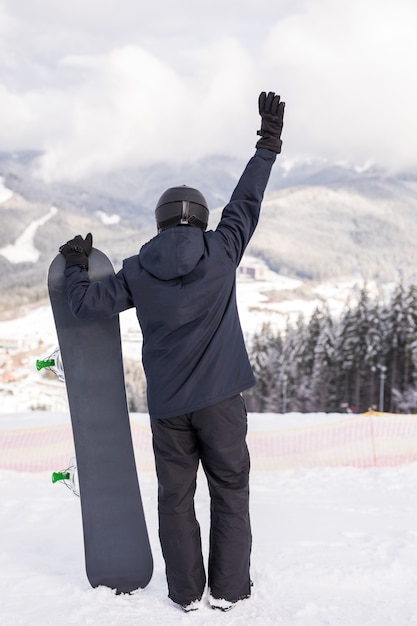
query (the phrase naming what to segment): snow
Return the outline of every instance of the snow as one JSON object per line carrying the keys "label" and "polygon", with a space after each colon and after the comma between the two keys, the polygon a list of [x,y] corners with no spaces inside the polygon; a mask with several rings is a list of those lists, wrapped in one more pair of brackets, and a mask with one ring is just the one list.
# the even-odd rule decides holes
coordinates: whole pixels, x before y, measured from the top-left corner
{"label": "snow", "polygon": [[29,309],[21,315],[8,319],[0,321],[0,336],[2,340],[9,338],[15,338],[19,343],[32,347],[36,346],[40,340],[47,343],[57,343],[56,334],[52,311],[50,303],[37,306]]}
{"label": "snow", "polygon": [[[139,475],[143,500],[154,558],[154,574],[149,586],[130,596],[117,596],[107,588],[91,589],[85,575],[79,500],[60,484],[52,485],[49,474],[28,474],[0,471],[0,561],[0,587],[2,591],[0,621],[2,625],[60,626],[90,624],[96,626],[182,624],[239,626],[243,623],[259,626],[279,625],[288,626],[402,626],[417,624],[417,509],[413,496],[417,488],[417,468],[415,464],[401,467],[369,469],[341,468],[300,469],[278,472],[251,472],[251,511],[254,541],[252,558],[253,596],[226,614],[210,610],[205,599],[199,611],[185,615],[168,599],[162,558],[157,533],[157,484],[155,474],[150,472]],[[207,557],[209,515],[208,496],[204,476],[199,474],[196,508],[202,531],[204,553]],[[308,422],[323,421],[323,415],[309,415]],[[260,422],[269,417],[254,415],[250,419]]]}
{"label": "snow", "polygon": [[[157,528],[157,481],[153,471],[142,472],[139,477],[155,564],[154,575],[148,587],[130,596],[116,596],[110,589],[90,587],[85,574],[79,500],[60,484],[52,485],[50,473],[32,474],[0,470],[0,586],[1,590],[0,621],[1,626],[63,626],[90,624],[97,626],[183,624],[206,626],[226,623],[231,626],[247,623],[253,626],[401,626],[417,624],[417,507],[412,496],[417,491],[417,464],[385,468],[328,467],[274,471],[251,471],[251,511],[254,541],[252,558],[253,596],[227,613],[211,611],[205,599],[200,610],[186,616],[168,598]],[[34,369],[34,359],[48,356],[47,346],[55,347],[55,333],[49,305],[29,310],[26,315],[0,323],[0,337],[4,340],[16,338],[33,351],[32,373],[22,380],[2,386],[14,390],[12,409],[7,396],[2,396],[0,407],[0,430],[51,426],[62,423],[62,415],[44,411],[27,411],[26,403],[30,393],[39,400],[44,392],[39,387],[39,374]],[[279,414],[249,414],[249,430],[268,431],[309,426],[349,419],[346,414]],[[208,496],[204,476],[200,474],[196,499],[196,509],[202,530],[204,553],[207,559],[209,516]],[[138,355],[137,323],[133,310],[121,317],[124,346]],[[145,425],[149,417],[135,414],[131,419]],[[52,380],[49,385],[64,393],[62,384]],[[257,281],[245,283],[255,291]]]}
{"label": "snow", "polygon": [[4,178],[0,176],[0,203],[3,203],[12,198],[14,194],[13,191],[6,187],[4,183]]}
{"label": "snow", "polygon": [[102,211],[96,211],[96,214],[103,224],[108,225],[114,225],[120,223],[121,219],[120,215],[116,214],[112,214],[110,215]]}
{"label": "snow", "polygon": [[40,252],[34,245],[34,237],[39,226],[40,226],[47,222],[51,217],[57,213],[58,209],[52,206],[47,214],[37,220],[33,220],[30,224],[16,240],[14,244],[10,244],[0,249],[0,254],[6,258],[10,263],[17,264],[15,263],[29,262],[36,263],[40,256]]}
{"label": "snow", "polygon": [[[412,496],[417,491],[417,464],[396,467],[360,469],[354,467],[301,469],[265,472],[253,471],[251,477],[251,511],[254,540],[252,562],[253,596],[225,614],[210,610],[205,601],[199,611],[185,615],[168,600],[157,528],[157,485],[155,473],[142,473],[139,478],[155,564],[154,575],[148,587],[130,596],[116,596],[107,588],[90,588],[85,574],[79,500],[61,485],[52,485],[50,475],[0,471],[0,586],[1,590],[0,621],[1,626],[64,626],[88,624],[99,626],[180,624],[240,626],[243,622],[256,626],[404,626],[417,624],[417,507]],[[49,305],[29,310],[20,317],[0,322],[0,337],[3,343],[18,339],[20,349],[31,355],[24,378],[3,385],[0,407],[0,429],[42,427],[60,423],[63,415],[47,412],[26,412],[32,396],[41,401],[44,394],[64,393],[62,384],[51,381],[46,391],[39,387],[40,375],[34,369],[35,358],[45,358],[56,345],[56,335],[50,309]],[[269,318],[279,327],[284,325],[287,315],[302,312],[306,304],[271,303],[265,298],[264,291],[295,288],[299,285],[269,272],[265,281],[245,280],[238,284],[239,307],[244,331],[249,334]],[[259,431],[277,430],[347,419],[347,415],[333,414],[255,414],[249,416],[249,429]],[[196,510],[202,529],[204,553],[207,558],[209,518],[208,496],[204,476],[200,474],[196,498]],[[124,351],[139,356],[140,337],[134,311],[121,315]],[[35,258],[37,250],[32,247],[36,222],[5,252],[16,262]],[[339,282],[336,288],[329,284],[320,289],[319,297],[328,297],[335,308],[342,305],[346,293]],[[0,180],[0,202],[5,198]],[[142,424],[146,416],[134,416]]]}

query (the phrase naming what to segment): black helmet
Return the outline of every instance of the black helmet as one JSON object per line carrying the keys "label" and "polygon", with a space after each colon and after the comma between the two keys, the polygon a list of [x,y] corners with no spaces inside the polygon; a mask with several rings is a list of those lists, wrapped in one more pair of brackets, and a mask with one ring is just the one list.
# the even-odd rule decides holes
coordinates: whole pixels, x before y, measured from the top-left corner
{"label": "black helmet", "polygon": [[173,226],[184,225],[194,226],[200,228],[203,232],[207,228],[209,213],[207,202],[203,195],[196,189],[184,185],[170,188],[164,192],[158,201],[155,211],[155,215],[158,231],[162,231]]}

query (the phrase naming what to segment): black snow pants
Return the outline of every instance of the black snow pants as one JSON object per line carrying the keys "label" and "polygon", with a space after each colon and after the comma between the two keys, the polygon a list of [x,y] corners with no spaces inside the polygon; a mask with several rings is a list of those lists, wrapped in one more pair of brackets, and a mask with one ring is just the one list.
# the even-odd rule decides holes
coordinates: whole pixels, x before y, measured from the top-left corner
{"label": "black snow pants", "polygon": [[191,413],[168,419],[151,419],[158,484],[159,535],[166,568],[169,596],[175,603],[186,604],[202,597],[206,581],[206,576],[202,552],[200,527],[195,515],[194,500],[198,467],[200,460],[207,478],[210,496],[210,537],[208,567],[208,585],[212,596],[233,602],[250,595],[250,556],[252,540],[249,513],[249,478],[250,460],[246,443],[247,419],[243,398],[238,395],[216,405]]}

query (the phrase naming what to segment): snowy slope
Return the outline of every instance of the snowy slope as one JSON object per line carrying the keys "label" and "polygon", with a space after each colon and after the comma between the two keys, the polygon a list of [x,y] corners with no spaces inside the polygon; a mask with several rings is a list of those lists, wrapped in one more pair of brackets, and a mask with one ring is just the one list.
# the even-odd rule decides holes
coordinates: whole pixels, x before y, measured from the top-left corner
{"label": "snowy slope", "polygon": [[6,202],[8,200],[13,197],[13,191],[6,187],[6,186],[4,182],[4,178],[0,176],[0,203]]}
{"label": "snowy slope", "polygon": [[43,225],[57,213],[58,209],[55,207],[51,207],[48,213],[41,218],[37,220],[32,221],[30,225],[23,231],[13,244],[10,244],[0,249],[0,254],[7,259],[10,263],[14,264],[30,262],[31,263],[36,263],[40,257],[40,251],[34,246],[34,238],[39,227]]}
{"label": "snowy slope", "polygon": [[[251,504],[254,541],[252,562],[253,596],[226,614],[214,612],[206,605],[191,615],[185,615],[167,599],[163,562],[157,537],[156,478],[152,473],[139,476],[155,562],[154,575],[148,587],[131,596],[116,596],[106,588],[90,589],[85,575],[79,501],[61,485],[51,485],[49,476],[0,472],[0,560],[0,585],[1,589],[0,622],[3,626],[68,626],[72,625],[117,626],[183,624],[205,626],[217,624],[263,626],[411,626],[417,623],[417,510],[413,496],[417,488],[417,465],[396,468],[360,470],[351,468],[307,470],[251,474]],[[208,499],[204,478],[200,475],[196,501],[206,555],[209,517]]]}
{"label": "snowy slope", "polygon": [[[164,568],[157,535],[156,478],[151,472],[139,476],[155,562],[155,572],[149,587],[131,596],[116,596],[108,589],[90,589],[85,575],[79,501],[60,485],[52,486],[49,475],[0,472],[0,586],[1,590],[0,621],[1,626],[64,626],[90,624],[96,626],[190,624],[205,626],[218,624],[264,626],[412,626],[417,624],[417,510],[413,496],[417,487],[417,465],[383,469],[332,468],[264,473],[253,471],[251,481],[251,503],[254,543],[252,565],[254,584],[253,597],[226,614],[211,611],[207,605],[193,615],[183,615],[167,598]],[[30,403],[54,393],[65,394],[61,385],[41,389],[33,361],[44,356],[57,344],[49,304],[0,322],[0,337],[5,344],[16,342],[26,356],[22,368],[25,377],[2,385],[0,428],[17,427],[20,411],[27,410]],[[297,288],[277,274],[269,273],[264,281],[241,281],[237,290],[244,332],[250,333],[268,318],[279,327],[285,326],[287,316],[309,311],[304,301],[270,302],[264,291]],[[195,507],[201,524],[206,556],[209,519],[208,500],[204,477],[200,476]],[[343,306],[346,294],[355,289],[350,282],[323,285],[316,297],[326,296],[335,311]],[[121,317],[125,349],[136,354],[140,345],[134,313],[130,311]],[[288,428],[290,416],[256,416],[257,428]],[[42,424],[34,413],[26,415],[27,427],[53,423],[54,415],[44,411]],[[338,416],[308,415],[302,418],[307,425]],[[26,239],[15,242],[24,252],[34,243],[29,230]]]}

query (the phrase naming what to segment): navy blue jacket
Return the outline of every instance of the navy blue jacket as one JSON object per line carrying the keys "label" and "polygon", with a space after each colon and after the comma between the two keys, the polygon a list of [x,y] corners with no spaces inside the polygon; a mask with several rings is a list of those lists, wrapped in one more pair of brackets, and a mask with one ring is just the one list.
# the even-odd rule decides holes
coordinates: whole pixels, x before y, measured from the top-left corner
{"label": "navy blue jacket", "polygon": [[148,407],[151,418],[167,418],[188,413],[210,406],[235,395],[252,386],[255,381],[246,350],[236,304],[236,269],[257,224],[263,196],[276,155],[269,150],[258,149],[247,165],[238,183],[215,231],[202,232],[199,228],[183,226],[174,227],[161,232],[142,247],[139,254],[124,260],[122,269],[115,275],[100,281],[90,283],[87,272],[77,267],[66,269],[66,275],[70,307],[76,317],[86,319],[111,316],[135,306],[143,337],[142,359],[147,380]]}

